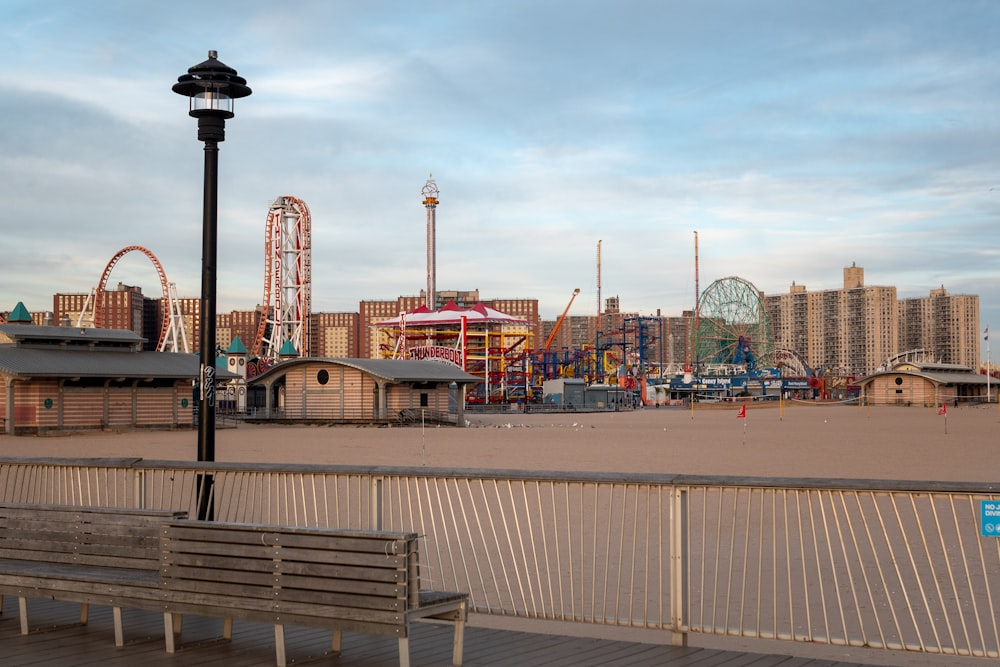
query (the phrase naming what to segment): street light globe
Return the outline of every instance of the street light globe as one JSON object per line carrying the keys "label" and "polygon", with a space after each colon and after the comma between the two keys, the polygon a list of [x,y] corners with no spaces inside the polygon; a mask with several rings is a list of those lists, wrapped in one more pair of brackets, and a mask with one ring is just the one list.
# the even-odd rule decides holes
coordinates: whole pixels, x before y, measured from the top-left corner
{"label": "street light globe", "polygon": [[252,91],[246,84],[246,80],[238,75],[236,70],[227,66],[217,59],[217,51],[209,50],[207,60],[189,68],[186,74],[181,75],[172,88],[173,92],[189,97],[189,115],[198,118],[212,117],[224,120],[234,117],[234,100],[251,95]]}

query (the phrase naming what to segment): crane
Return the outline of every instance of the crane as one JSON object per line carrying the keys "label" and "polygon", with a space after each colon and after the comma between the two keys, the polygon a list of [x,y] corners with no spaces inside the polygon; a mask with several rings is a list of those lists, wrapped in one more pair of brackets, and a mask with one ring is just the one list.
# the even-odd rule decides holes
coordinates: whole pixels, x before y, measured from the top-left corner
{"label": "crane", "polygon": [[552,330],[546,340],[543,347],[543,351],[549,349],[554,339],[562,325],[573,302],[581,290],[576,287],[566,307],[556,322]]}

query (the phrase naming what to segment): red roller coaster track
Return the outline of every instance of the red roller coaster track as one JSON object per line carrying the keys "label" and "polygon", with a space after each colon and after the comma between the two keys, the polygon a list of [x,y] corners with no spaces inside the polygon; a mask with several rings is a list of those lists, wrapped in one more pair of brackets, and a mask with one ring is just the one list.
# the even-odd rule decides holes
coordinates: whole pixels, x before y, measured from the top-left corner
{"label": "red roller coaster track", "polygon": [[106,284],[113,269],[121,258],[128,253],[135,251],[141,252],[149,258],[158,273],[163,295],[163,315],[157,349],[160,350],[164,347],[171,320],[169,288],[167,278],[163,268],[156,256],[146,248],[135,244],[121,249],[110,260],[104,270],[95,293],[94,316],[94,326],[98,328],[103,327],[103,319],[105,303]]}

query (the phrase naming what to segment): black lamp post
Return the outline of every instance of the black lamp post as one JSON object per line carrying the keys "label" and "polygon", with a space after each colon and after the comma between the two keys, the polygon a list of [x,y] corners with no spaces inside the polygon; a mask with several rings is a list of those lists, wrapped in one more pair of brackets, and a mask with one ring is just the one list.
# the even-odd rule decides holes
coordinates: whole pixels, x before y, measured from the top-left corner
{"label": "black lamp post", "polygon": [[[234,100],[252,94],[244,78],[238,76],[237,71],[218,61],[216,50],[208,51],[207,60],[188,69],[187,74],[181,75],[171,90],[189,98],[189,115],[198,119],[198,140],[204,142],[203,246],[200,315],[200,374],[199,379],[200,397],[198,443],[198,461],[215,461],[215,386],[217,243],[218,183],[218,143],[225,140],[225,120],[234,117]],[[198,519],[211,520],[214,516],[211,500],[213,479],[211,474],[199,475],[198,492]]]}

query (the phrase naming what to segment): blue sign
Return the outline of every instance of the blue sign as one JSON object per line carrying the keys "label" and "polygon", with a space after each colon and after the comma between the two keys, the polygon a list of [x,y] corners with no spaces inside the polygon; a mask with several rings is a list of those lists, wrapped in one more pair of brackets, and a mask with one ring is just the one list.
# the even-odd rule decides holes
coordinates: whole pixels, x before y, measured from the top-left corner
{"label": "blue sign", "polygon": [[1000,501],[981,500],[981,532],[982,536],[991,537],[1000,537]]}

